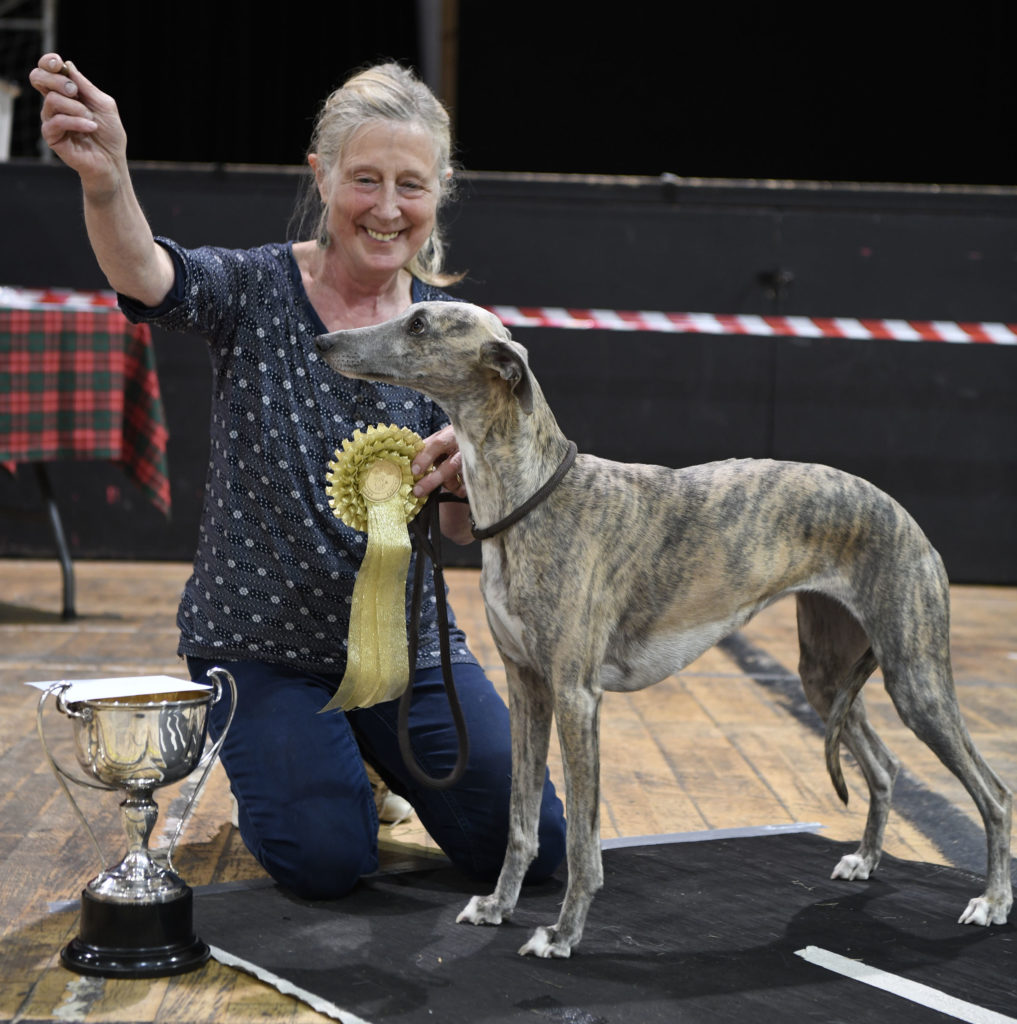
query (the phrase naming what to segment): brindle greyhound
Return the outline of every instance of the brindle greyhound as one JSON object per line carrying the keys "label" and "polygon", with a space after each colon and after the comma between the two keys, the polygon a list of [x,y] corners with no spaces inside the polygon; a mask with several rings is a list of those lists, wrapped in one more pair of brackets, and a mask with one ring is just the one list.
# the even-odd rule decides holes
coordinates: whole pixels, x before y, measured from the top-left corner
{"label": "brindle greyhound", "polygon": [[[519,953],[567,958],[579,941],[591,901],[603,879],[599,838],[599,711],[603,690],[635,691],[675,673],[782,595],[796,594],[802,684],[812,705],[826,722],[826,760],[833,784],[843,800],[848,798],[839,760],[840,742],[854,755],[869,786],[870,804],[861,846],[834,867],[833,878],[867,879],[878,863],[898,763],[870,726],[858,691],[877,666],[901,718],[963,783],[983,816],[988,849],[987,886],[964,910],[960,923],[1004,924],[1013,901],[1010,875],[1011,793],[976,751],[957,706],[949,652],[948,582],[940,557],[907,511],[866,481],[825,466],[762,460],[732,460],[678,469],[612,462],[576,452],[563,435],[529,368],[526,353],[494,315],[469,303],[423,302],[382,325],[324,335],[316,343],[327,364],[343,375],[409,386],[433,398],[449,415],[458,441],[472,514],[483,540],[481,585],[490,627],[506,668],[511,708],[513,767],[510,840],[494,894],[471,899],[458,920],[498,925],[516,906],[524,873],[536,852],[538,809],[553,712],[557,725],[566,782],[568,885],[558,922],[536,930]],[[510,526],[501,522],[550,481],[558,486]]]}

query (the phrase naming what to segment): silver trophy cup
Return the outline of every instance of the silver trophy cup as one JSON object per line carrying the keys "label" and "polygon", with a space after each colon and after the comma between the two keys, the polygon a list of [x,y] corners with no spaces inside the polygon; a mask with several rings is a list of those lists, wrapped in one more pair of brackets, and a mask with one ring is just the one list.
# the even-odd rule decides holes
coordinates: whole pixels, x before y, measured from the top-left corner
{"label": "silver trophy cup", "polygon": [[[95,699],[67,703],[65,696],[70,683],[56,683],[42,694],[38,707],[38,730],[48,760],[96,848],[105,869],[85,886],[81,899],[80,933],[60,952],[63,964],[78,973],[118,977],[151,977],[181,973],[203,965],[209,957],[209,946],[193,933],[193,892],[173,868],[172,853],[186,820],[221,747],[236,709],[236,683],[228,671],[215,667],[207,673],[214,685],[208,690]],[[127,853],[117,865],[108,867],[96,837],[64,779],[86,787],[119,791],[125,797],[120,805],[127,838]],[[147,846],[159,813],[153,790],[184,779],[200,767],[204,772],[189,799],[161,864]],[[86,779],[65,771],[50,753],[42,727],[44,701],[53,693],[58,710],[72,720],[76,755]],[[225,727],[217,742],[205,753],[208,712],[222,697],[222,678],[230,687],[231,703]]]}

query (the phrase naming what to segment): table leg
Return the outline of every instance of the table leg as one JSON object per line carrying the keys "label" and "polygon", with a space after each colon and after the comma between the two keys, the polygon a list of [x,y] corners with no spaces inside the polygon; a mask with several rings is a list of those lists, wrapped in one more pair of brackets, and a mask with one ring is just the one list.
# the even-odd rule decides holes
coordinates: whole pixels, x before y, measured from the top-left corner
{"label": "table leg", "polygon": [[63,599],[62,618],[71,619],[76,618],[75,601],[75,589],[73,569],[69,549],[63,527],[59,509],[56,503],[49,475],[43,462],[34,462],[33,466],[37,480],[50,521],[62,569],[63,583]]}

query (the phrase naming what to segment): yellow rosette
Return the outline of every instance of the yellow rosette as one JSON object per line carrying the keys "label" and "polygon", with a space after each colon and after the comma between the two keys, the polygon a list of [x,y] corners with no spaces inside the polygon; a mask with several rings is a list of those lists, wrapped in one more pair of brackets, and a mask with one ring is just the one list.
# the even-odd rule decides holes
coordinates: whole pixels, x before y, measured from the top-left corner
{"label": "yellow rosette", "polygon": [[370,426],[363,432],[356,430],[352,439],[345,439],[329,465],[327,493],[334,515],[352,528],[367,533],[367,550],[354,585],[347,648],[347,667],[339,689],[323,710],[363,708],[399,697],[409,682],[408,647],[406,631],[405,590],[411,551],[408,524],[427,500],[413,495],[412,460],[424,443],[411,429],[392,426]]}

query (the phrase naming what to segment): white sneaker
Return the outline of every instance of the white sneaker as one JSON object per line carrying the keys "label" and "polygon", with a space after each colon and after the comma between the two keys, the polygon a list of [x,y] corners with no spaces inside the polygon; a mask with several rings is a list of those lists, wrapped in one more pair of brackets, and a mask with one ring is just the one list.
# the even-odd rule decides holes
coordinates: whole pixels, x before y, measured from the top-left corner
{"label": "white sneaker", "polygon": [[384,824],[395,825],[409,819],[413,814],[413,809],[411,804],[403,798],[391,792],[387,786],[373,768],[365,762],[365,766],[373,793],[379,821]]}

